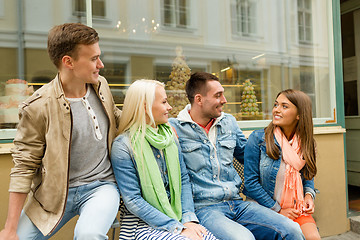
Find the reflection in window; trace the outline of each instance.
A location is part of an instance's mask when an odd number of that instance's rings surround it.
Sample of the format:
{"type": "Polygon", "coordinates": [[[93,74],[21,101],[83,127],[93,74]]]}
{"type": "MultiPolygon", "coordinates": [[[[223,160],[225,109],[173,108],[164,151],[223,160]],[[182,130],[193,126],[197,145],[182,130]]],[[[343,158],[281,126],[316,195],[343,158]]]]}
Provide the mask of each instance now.
{"type": "MultiPolygon", "coordinates": [[[[297,0],[275,1],[245,0],[229,0],[230,4],[214,4],[215,1],[202,1],[198,4],[185,0],[148,0],[148,6],[160,6],[156,9],[152,7],[142,9],[127,7],[128,1],[119,1],[119,7],[114,9],[114,15],[124,18],[117,27],[106,20],[95,27],[100,36],[100,42],[105,68],[100,72],[108,81],[117,106],[122,107],[125,92],[128,86],[133,80],[141,78],[155,78],[165,83],[169,99],[173,97],[174,112],[183,109],[183,96],[179,90],[183,85],[186,73],[186,65],[190,68],[192,73],[198,71],[207,71],[218,76],[225,89],[225,95],[228,102],[223,109],[237,118],[241,127],[265,127],[268,121],[252,121],[271,119],[271,112],[277,92],[289,88],[303,90],[312,98],[316,122],[322,124],[332,119],[336,106],[335,97],[332,27],[332,1],[324,0],[297,0]],[[137,23],[151,23],[158,17],[157,12],[161,18],[161,28],[187,31],[173,31],[169,34],[156,33],[152,34],[136,30],[137,38],[134,34],[120,33],[120,25],[134,30],[137,23]],[[176,58],[173,51],[180,42],[186,50],[178,59],[184,63],[173,66],[176,58]],[[193,23],[199,30],[194,35],[185,34],[193,23]],[[228,32],[229,18],[223,17],[225,13],[229,13],[231,18],[232,34],[228,32]],[[218,18],[204,13],[204,8],[212,13],[219,13],[218,18]],[[253,41],[257,36],[262,36],[261,40],[253,41]],[[263,14],[259,14],[262,9],[266,9],[263,14]],[[196,19],[190,18],[193,13],[196,19]],[[230,39],[234,36],[239,39],[230,39]],[[316,12],[316,17],[311,14],[316,12]]],[[[24,31],[25,40],[24,77],[19,77],[16,66],[16,51],[20,48],[15,41],[11,47],[7,41],[0,41],[0,87],[0,109],[16,106],[15,100],[23,97],[22,93],[14,93],[5,89],[8,79],[19,78],[28,81],[28,86],[39,87],[55,77],[57,71],[49,59],[46,49],[46,40],[50,25],[44,24],[35,36],[31,31],[24,31]]],[[[26,23],[30,30],[35,28],[34,23],[41,21],[56,22],[53,15],[46,15],[46,20],[41,13],[49,10],[51,4],[45,4],[36,8],[26,9],[27,19],[34,19],[26,23]]],[[[347,74],[348,81],[345,85],[346,109],[347,114],[358,114],[357,107],[350,103],[357,97],[353,92],[357,85],[350,81],[357,79],[347,74]]],[[[7,14],[0,22],[0,35],[10,37],[4,39],[17,39],[17,30],[14,18],[7,19],[7,14]]],[[[99,11],[95,15],[106,16],[105,5],[111,1],[93,1],[93,11],[99,11]]],[[[85,11],[84,0],[72,0],[74,9],[80,12],[85,11]]],[[[13,128],[15,123],[10,124],[12,119],[3,120],[0,128],[13,128]]],[[[64,4],[57,11],[66,10],[66,1],[59,1],[59,5],[64,4]]],[[[351,52],[345,56],[351,71],[350,62],[351,52]]],[[[25,87],[21,85],[13,85],[13,89],[25,87]]],[[[12,12],[9,16],[16,16],[16,12],[12,12]]]]}
{"type": "Polygon", "coordinates": [[[311,0],[297,0],[298,6],[298,30],[299,42],[302,43],[312,43],[313,38],[312,33],[312,13],[311,0]]]}
{"type": "Polygon", "coordinates": [[[220,76],[220,80],[225,89],[225,95],[228,102],[225,106],[224,111],[231,114],[238,120],[255,120],[266,119],[266,114],[264,114],[263,103],[262,89],[263,85],[262,72],[256,70],[240,69],[231,67],[226,70],[221,72],[220,76]]]}
{"type": "Polygon", "coordinates": [[[236,34],[242,36],[255,36],[257,33],[257,0],[236,0],[236,2],[232,4],[231,8],[232,14],[232,20],[233,34],[236,34]]]}
{"type": "Polygon", "coordinates": [[[169,113],[169,117],[176,117],[178,114],[189,102],[186,96],[185,89],[185,84],[188,79],[192,73],[199,72],[204,72],[206,69],[197,67],[190,68],[187,64],[184,57],[180,51],[179,54],[174,60],[171,65],[163,66],[165,65],[159,65],[155,67],[155,79],[165,83],[165,87],[167,91],[168,101],[172,108],[172,109],[169,113]]]}
{"type": "MultiPolygon", "coordinates": [[[[92,0],[92,13],[93,17],[101,18],[105,18],[106,14],[105,13],[105,0],[92,0]]],[[[86,0],[73,0],[73,16],[81,17],[86,16],[86,0]]]]}
{"type": "Polygon", "coordinates": [[[316,107],[315,87],[315,80],[314,71],[313,67],[301,67],[300,70],[300,90],[306,93],[311,99],[313,104],[312,103],[313,116],[316,116],[316,107]]]}
{"type": "Polygon", "coordinates": [[[161,8],[162,16],[162,25],[167,27],[180,28],[185,28],[189,26],[188,15],[189,17],[188,10],[188,4],[189,4],[187,0],[162,0],[162,10],[161,8]]]}
{"type": "Polygon", "coordinates": [[[120,107],[121,107],[124,100],[126,90],[125,90],[127,85],[126,80],[127,64],[123,63],[106,62],[103,69],[100,69],[100,75],[104,76],[108,82],[111,87],[111,91],[116,105],[120,107]]]}

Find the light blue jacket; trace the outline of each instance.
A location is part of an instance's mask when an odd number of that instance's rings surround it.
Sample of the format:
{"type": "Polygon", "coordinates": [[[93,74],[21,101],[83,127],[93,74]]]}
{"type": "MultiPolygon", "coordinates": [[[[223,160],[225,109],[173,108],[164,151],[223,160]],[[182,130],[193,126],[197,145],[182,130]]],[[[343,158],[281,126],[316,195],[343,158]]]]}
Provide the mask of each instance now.
{"type": "MultiPolygon", "coordinates": [[[[180,233],[184,227],[183,223],[192,221],[195,222],[199,222],[194,212],[194,205],[191,193],[191,186],[189,182],[189,178],[180,149],[179,152],[179,157],[181,173],[181,193],[182,215],[181,223],[161,212],[148,203],[142,196],[140,182],[136,167],[133,151],[130,144],[128,133],[124,133],[115,139],[112,145],[111,159],[115,177],[123,199],[126,206],[129,211],[140,218],[155,229],[164,230],[174,233],[180,233]]],[[[168,185],[169,185],[166,164],[162,154],[158,149],[152,147],[155,158],[158,164],[165,187],[169,197],[170,195],[168,185]]]]}
{"type": "Polygon", "coordinates": [[[233,166],[233,160],[234,156],[239,162],[243,163],[246,140],[235,119],[232,115],[223,113],[214,123],[208,135],[202,127],[201,127],[192,120],[189,114],[190,104],[185,109],[181,111],[176,119],[169,119],[170,124],[176,129],[187,169],[188,169],[193,192],[193,196],[196,209],[228,200],[241,199],[239,191],[242,181],[233,166]],[[213,142],[209,141],[213,138],[213,142]]]}
{"type": "MultiPolygon", "coordinates": [[[[260,204],[273,210],[279,212],[281,208],[278,202],[273,199],[276,180],[276,178],[281,162],[281,148],[280,151],[280,157],[276,160],[271,159],[266,153],[266,146],[264,129],[253,131],[249,138],[245,150],[245,157],[244,172],[246,195],[255,200],[260,204]]],[[[304,194],[309,193],[315,198],[314,183],[314,179],[310,180],[306,180],[302,177],[303,182],[304,194]]],[[[275,138],[275,143],[280,149],[279,145],[275,138]]]]}

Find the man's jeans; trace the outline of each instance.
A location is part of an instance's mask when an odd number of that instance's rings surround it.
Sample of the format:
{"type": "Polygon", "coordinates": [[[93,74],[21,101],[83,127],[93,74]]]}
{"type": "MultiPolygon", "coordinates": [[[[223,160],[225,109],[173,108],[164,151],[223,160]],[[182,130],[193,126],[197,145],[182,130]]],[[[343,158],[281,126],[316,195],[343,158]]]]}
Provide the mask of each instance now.
{"type": "Polygon", "coordinates": [[[23,211],[20,218],[17,233],[20,240],[29,239],[29,240],[48,239],[52,236],[66,223],[75,216],[79,215],[74,232],[74,239],[81,240],[97,239],[101,240],[108,239],[106,235],[118,212],[120,196],[116,183],[97,181],[88,184],[71,188],[69,190],[65,213],[61,221],[53,233],[49,236],[44,237],[43,235],[30,220],[23,211]]]}
{"type": "Polygon", "coordinates": [[[196,211],[200,223],[216,236],[218,239],[235,240],[259,240],[264,239],[268,240],[275,239],[283,239],[296,240],[305,239],[298,224],[284,216],[277,213],[270,209],[253,202],[248,202],[240,200],[233,201],[229,201],[207,206],[196,211]]]}

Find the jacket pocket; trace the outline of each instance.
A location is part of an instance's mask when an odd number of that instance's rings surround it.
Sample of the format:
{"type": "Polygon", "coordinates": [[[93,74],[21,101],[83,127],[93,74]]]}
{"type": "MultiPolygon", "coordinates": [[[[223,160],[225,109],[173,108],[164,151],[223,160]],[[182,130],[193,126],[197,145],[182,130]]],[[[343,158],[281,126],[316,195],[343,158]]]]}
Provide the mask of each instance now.
{"type": "Polygon", "coordinates": [[[45,168],[43,166],[41,169],[41,183],[34,188],[33,191],[33,196],[40,204],[43,208],[45,210],[49,212],[56,213],[60,210],[59,209],[61,201],[61,196],[62,192],[60,188],[63,185],[58,182],[56,185],[56,179],[46,176],[47,173],[45,168]]]}
{"type": "Polygon", "coordinates": [[[193,142],[183,142],[179,145],[181,145],[182,152],[184,156],[184,160],[187,167],[189,169],[195,172],[197,172],[206,166],[205,158],[204,157],[202,153],[202,147],[201,143],[193,142]]]}
{"type": "Polygon", "coordinates": [[[230,165],[233,161],[234,147],[235,149],[236,144],[236,140],[234,139],[229,139],[220,141],[219,140],[219,144],[221,148],[219,153],[218,154],[221,158],[221,162],[225,165],[230,165]]]}

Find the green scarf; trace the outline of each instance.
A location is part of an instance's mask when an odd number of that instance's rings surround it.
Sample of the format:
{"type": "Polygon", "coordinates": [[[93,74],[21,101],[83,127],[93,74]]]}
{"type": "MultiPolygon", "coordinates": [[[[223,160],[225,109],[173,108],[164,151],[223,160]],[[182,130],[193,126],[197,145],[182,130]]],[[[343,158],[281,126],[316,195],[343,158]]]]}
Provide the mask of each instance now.
{"type": "Polygon", "coordinates": [[[134,149],[134,154],[139,176],[142,193],[143,198],[154,207],[163,213],[172,218],[180,221],[182,217],[181,196],[181,174],[179,161],[178,150],[171,127],[166,124],[158,125],[158,133],[154,128],[147,126],[145,134],[145,138],[138,142],[138,138],[141,134],[141,129],[135,130],[135,134],[131,134],[131,142],[134,149]],[[163,150],[166,162],[169,182],[171,201],[169,202],[167,194],[161,176],[159,168],[150,145],[160,150],[163,150]]]}

